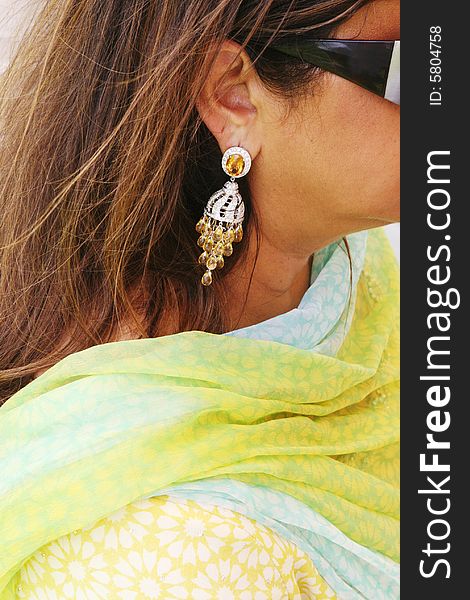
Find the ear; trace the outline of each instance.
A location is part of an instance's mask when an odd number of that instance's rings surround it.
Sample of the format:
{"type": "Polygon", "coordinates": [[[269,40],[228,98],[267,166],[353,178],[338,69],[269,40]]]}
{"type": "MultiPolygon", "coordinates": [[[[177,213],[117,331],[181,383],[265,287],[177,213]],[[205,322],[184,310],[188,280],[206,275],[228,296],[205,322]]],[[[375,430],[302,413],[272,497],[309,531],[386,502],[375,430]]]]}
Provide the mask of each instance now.
{"type": "Polygon", "coordinates": [[[206,81],[196,102],[196,106],[202,119],[217,141],[222,152],[232,146],[241,146],[247,149],[253,158],[260,152],[260,141],[257,130],[258,116],[257,106],[259,98],[260,85],[258,76],[247,53],[235,42],[227,40],[222,45],[214,59],[206,81]]]}

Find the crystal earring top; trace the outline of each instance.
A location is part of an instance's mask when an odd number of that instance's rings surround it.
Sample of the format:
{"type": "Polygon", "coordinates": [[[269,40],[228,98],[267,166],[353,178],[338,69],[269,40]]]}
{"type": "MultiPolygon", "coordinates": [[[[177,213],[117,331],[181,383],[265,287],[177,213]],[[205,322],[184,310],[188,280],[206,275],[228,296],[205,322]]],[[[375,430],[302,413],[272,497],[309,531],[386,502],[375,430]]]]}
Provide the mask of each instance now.
{"type": "Polygon", "coordinates": [[[235,146],[226,150],[222,158],[222,167],[225,173],[231,177],[238,178],[245,176],[249,171],[251,167],[251,156],[243,147],[235,146]]]}

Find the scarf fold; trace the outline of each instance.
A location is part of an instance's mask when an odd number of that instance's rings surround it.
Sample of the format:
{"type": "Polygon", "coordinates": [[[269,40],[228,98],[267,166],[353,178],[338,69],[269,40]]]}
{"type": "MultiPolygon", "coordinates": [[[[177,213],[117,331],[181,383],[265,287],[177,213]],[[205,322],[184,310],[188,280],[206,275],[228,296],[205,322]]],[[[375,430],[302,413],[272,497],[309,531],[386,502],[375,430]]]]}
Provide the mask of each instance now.
{"type": "MultiPolygon", "coordinates": [[[[354,314],[345,338],[334,356],[271,340],[250,339],[235,335],[217,335],[194,331],[158,338],[107,343],[70,355],[14,395],[0,410],[0,599],[14,598],[15,573],[33,552],[41,546],[73,530],[88,526],[115,510],[139,498],[173,486],[224,478],[288,495],[322,517],[354,543],[397,563],[399,524],[398,457],[399,368],[398,363],[398,268],[390,244],[381,230],[369,230],[364,266],[357,283],[354,314]]],[[[264,516],[270,518],[268,505],[264,516]]]]}

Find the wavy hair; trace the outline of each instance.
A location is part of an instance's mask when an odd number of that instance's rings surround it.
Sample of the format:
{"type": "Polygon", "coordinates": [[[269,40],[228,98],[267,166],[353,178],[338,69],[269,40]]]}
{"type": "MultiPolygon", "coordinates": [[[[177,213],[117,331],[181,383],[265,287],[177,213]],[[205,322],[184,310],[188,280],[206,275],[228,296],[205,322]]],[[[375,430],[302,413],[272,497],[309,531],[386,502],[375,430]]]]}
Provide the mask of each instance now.
{"type": "MultiPolygon", "coordinates": [[[[221,150],[199,116],[195,104],[217,50],[226,38],[236,40],[249,54],[263,83],[275,93],[294,101],[319,69],[270,51],[270,44],[301,31],[315,31],[318,37],[330,37],[337,26],[369,0],[47,0],[0,81],[0,404],[31,380],[35,371],[49,367],[70,353],[113,340],[124,318],[132,320],[141,338],[194,329],[218,333],[225,332],[223,276],[236,264],[240,249],[210,288],[201,287],[194,226],[212,192],[226,181],[220,167],[221,150]]],[[[241,183],[247,210],[247,235],[256,234],[256,213],[250,198],[248,183],[241,183]]]]}

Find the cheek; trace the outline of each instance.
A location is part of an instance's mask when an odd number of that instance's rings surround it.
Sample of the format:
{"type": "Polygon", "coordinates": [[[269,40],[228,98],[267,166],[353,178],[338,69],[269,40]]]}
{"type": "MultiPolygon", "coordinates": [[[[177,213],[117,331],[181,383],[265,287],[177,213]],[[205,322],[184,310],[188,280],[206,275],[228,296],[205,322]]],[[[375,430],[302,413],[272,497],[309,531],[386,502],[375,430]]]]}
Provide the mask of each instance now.
{"type": "MultiPolygon", "coordinates": [[[[312,113],[310,123],[316,123],[314,128],[310,127],[310,137],[315,137],[321,153],[317,156],[324,174],[324,187],[329,187],[333,201],[338,203],[338,210],[344,212],[355,210],[365,215],[393,218],[399,202],[399,124],[400,112],[399,107],[343,79],[332,76],[331,80],[322,95],[317,110],[312,113]],[[344,203],[339,199],[344,197],[344,203]]],[[[306,146],[303,154],[307,157],[312,156],[306,146]]]]}
{"type": "MultiPolygon", "coordinates": [[[[263,138],[264,149],[262,182],[282,198],[289,198],[289,203],[281,204],[280,210],[285,209],[287,219],[291,213],[301,214],[307,222],[310,215],[315,222],[320,213],[327,219],[359,220],[364,217],[398,221],[399,211],[399,107],[339,77],[331,76],[297,109],[290,112],[287,122],[280,122],[274,118],[267,120],[263,138]]],[[[260,162],[254,162],[255,170],[260,162]]]]}
{"type": "Polygon", "coordinates": [[[334,148],[342,154],[343,158],[350,156],[349,162],[363,166],[374,171],[380,169],[387,168],[388,160],[398,155],[399,141],[399,107],[368,91],[343,79],[336,78],[336,85],[331,87],[329,97],[325,99],[325,116],[329,121],[332,133],[330,149],[334,148]]]}
{"type": "Polygon", "coordinates": [[[357,151],[354,158],[351,162],[352,169],[357,173],[362,173],[362,177],[351,178],[355,183],[354,193],[362,195],[365,212],[375,217],[393,220],[397,220],[399,216],[400,188],[400,112],[398,107],[379,97],[374,96],[369,110],[361,114],[361,123],[356,137],[357,151]]]}

